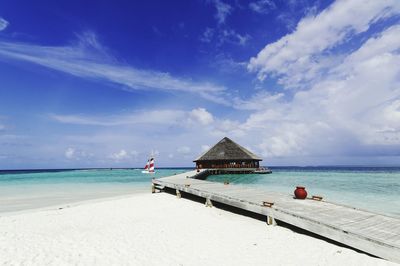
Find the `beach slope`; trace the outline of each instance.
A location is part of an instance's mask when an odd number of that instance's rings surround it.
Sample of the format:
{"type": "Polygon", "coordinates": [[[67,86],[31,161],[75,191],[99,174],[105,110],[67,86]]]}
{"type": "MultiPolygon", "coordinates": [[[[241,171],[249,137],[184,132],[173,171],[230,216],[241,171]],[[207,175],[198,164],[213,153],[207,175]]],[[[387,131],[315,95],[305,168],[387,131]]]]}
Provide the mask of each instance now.
{"type": "Polygon", "coordinates": [[[215,208],[206,208],[203,204],[184,199],[180,199],[165,193],[156,194],[139,194],[126,197],[81,204],[76,206],[33,211],[26,213],[0,216],[0,265],[179,265],[390,265],[398,265],[393,263],[326,242],[279,226],[267,226],[264,222],[215,208]]]}

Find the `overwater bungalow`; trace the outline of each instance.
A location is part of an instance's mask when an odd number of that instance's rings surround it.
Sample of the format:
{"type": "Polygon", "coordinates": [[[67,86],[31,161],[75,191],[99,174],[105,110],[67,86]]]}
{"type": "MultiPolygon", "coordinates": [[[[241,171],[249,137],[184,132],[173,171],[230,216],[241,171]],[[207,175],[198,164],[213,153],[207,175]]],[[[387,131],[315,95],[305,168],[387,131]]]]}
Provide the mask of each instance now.
{"type": "Polygon", "coordinates": [[[211,174],[240,173],[253,173],[257,172],[262,173],[268,173],[271,171],[268,169],[264,169],[260,168],[260,164],[261,158],[245,148],[226,137],[224,138],[207,151],[200,156],[194,161],[197,169],[208,169],[211,174]]]}

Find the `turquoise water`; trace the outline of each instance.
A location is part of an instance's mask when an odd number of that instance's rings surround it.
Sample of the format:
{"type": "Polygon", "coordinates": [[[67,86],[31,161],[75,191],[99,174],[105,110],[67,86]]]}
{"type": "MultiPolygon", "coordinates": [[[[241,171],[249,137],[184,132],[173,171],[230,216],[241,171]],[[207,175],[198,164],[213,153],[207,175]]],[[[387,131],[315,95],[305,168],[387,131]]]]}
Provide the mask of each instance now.
{"type": "Polygon", "coordinates": [[[88,200],[138,193],[150,192],[151,179],[175,174],[187,171],[182,169],[163,169],[159,170],[154,174],[142,174],[140,169],[118,169],[114,170],[102,169],[100,170],[83,170],[61,171],[56,172],[52,171],[10,172],[0,171],[0,213],[20,211],[30,209],[61,205],[68,203],[73,203],[88,200]]]}
{"type": "MultiPolygon", "coordinates": [[[[231,175],[211,176],[207,179],[211,181],[222,182],[228,179],[231,183],[242,184],[285,193],[292,194],[296,185],[304,185],[310,195],[321,195],[326,200],[356,207],[379,213],[400,217],[400,168],[299,168],[281,167],[272,169],[274,173],[266,175],[231,175]]],[[[127,169],[111,170],[103,169],[101,170],[80,170],[53,172],[46,171],[11,173],[0,171],[0,212],[10,212],[76,202],[81,201],[137,193],[149,192],[151,179],[189,171],[185,169],[159,169],[154,175],[142,174],[141,170],[127,169]]]]}
{"type": "Polygon", "coordinates": [[[400,168],[291,168],[273,168],[273,173],[266,175],[230,175],[210,176],[207,180],[219,182],[226,180],[234,184],[243,184],[285,193],[292,194],[297,185],[305,186],[309,195],[318,195],[323,196],[325,200],[368,210],[374,212],[400,217],[400,168]]]}

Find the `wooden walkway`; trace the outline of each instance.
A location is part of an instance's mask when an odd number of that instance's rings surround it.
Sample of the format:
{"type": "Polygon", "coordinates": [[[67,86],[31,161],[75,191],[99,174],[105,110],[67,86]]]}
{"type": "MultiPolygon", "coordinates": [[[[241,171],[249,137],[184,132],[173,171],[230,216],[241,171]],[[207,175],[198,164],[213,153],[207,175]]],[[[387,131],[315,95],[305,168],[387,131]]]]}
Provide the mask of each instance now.
{"type": "Polygon", "coordinates": [[[268,224],[275,224],[275,219],[287,223],[368,253],[400,264],[400,219],[328,202],[308,199],[304,200],[295,200],[292,195],[257,189],[239,185],[225,184],[196,179],[200,175],[205,175],[207,170],[203,170],[199,173],[192,171],[172,176],[157,179],[153,179],[153,189],[171,188],[176,190],[178,197],[181,191],[204,198],[207,203],[217,202],[266,216],[268,224]],[[271,207],[264,206],[264,202],[274,203],[271,207]]]}

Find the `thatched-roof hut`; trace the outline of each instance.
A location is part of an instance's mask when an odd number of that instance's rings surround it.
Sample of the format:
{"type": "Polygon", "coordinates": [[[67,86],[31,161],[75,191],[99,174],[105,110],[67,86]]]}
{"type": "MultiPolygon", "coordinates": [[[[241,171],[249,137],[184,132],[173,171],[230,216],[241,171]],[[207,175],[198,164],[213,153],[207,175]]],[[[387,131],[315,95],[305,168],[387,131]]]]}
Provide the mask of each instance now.
{"type": "Polygon", "coordinates": [[[251,173],[255,171],[259,167],[259,163],[262,159],[250,151],[226,137],[224,138],[207,151],[200,156],[194,161],[196,164],[197,169],[211,169],[211,171],[215,171],[218,173],[251,173]]]}

